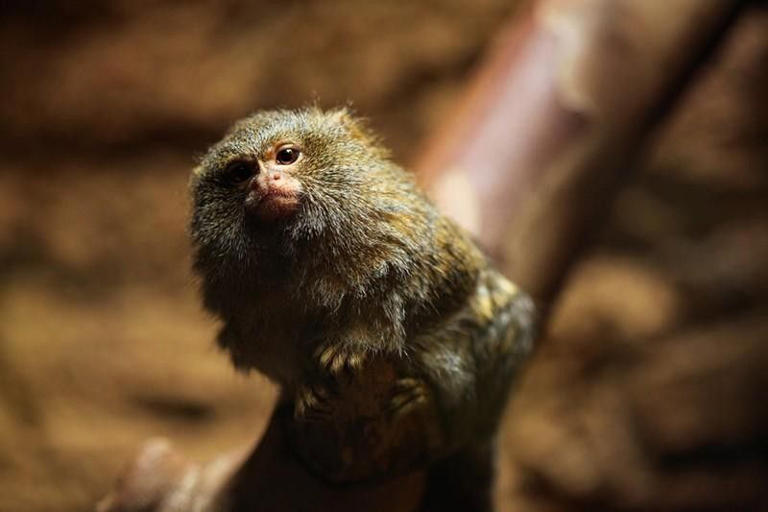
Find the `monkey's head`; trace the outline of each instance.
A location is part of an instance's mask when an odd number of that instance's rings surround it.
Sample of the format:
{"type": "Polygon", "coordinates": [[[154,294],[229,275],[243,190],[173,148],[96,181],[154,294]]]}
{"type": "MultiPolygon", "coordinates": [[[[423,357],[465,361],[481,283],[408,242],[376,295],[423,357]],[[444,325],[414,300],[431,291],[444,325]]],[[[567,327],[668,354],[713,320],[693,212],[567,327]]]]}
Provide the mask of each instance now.
{"type": "Polygon", "coordinates": [[[345,252],[361,258],[370,246],[396,237],[391,233],[390,219],[402,219],[408,204],[419,204],[405,196],[415,194],[411,178],[402,170],[388,161],[386,152],[369,132],[345,110],[325,112],[312,108],[298,111],[268,111],[255,114],[236,123],[219,143],[210,149],[194,172],[191,183],[193,206],[191,230],[199,271],[203,258],[216,265],[252,263],[254,252],[268,248],[286,254],[295,253],[297,246],[309,247],[316,260],[318,251],[345,252]]]}

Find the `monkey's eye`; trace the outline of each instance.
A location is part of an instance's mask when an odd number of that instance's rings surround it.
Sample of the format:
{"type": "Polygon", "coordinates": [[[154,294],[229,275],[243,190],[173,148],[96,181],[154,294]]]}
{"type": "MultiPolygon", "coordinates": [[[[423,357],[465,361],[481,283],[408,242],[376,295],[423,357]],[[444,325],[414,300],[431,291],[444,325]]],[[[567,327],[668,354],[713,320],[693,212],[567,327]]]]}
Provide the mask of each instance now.
{"type": "Polygon", "coordinates": [[[239,184],[251,178],[255,172],[255,167],[253,163],[242,161],[237,161],[229,164],[224,171],[225,179],[232,184],[239,184]]]}
{"type": "Polygon", "coordinates": [[[300,155],[300,150],[294,147],[287,146],[279,149],[276,154],[275,159],[278,164],[283,165],[289,165],[297,161],[300,155]]]}

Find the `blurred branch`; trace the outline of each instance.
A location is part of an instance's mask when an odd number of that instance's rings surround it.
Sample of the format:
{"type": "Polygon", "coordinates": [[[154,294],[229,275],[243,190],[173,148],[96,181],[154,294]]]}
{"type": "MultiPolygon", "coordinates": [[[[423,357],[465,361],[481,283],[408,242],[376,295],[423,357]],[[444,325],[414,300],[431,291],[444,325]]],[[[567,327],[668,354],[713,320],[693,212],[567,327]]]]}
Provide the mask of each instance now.
{"type": "Polygon", "coordinates": [[[546,308],[554,298],[566,273],[590,235],[600,226],[599,219],[636,160],[650,131],[669,114],[686,85],[718,45],[746,1],[678,0],[671,2],[647,2],[636,0],[545,0],[536,4],[523,22],[511,24],[495,46],[453,122],[435,136],[419,166],[426,183],[442,208],[470,230],[509,276],[535,296],[546,308]]]}

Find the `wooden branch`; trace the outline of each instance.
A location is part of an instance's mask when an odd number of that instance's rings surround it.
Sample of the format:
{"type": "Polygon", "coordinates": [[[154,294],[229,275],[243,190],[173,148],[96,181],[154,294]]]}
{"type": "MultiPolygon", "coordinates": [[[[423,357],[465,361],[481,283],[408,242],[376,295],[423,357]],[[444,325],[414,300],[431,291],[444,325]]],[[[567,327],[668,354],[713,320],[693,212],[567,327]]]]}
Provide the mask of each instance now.
{"type": "Polygon", "coordinates": [[[453,122],[435,136],[419,166],[427,185],[442,208],[470,230],[504,270],[515,281],[546,306],[555,298],[561,282],[584,242],[599,225],[598,221],[639,153],[649,132],[669,113],[681,91],[730,27],[744,1],[676,0],[672,2],[652,2],[640,0],[547,0],[537,3],[524,22],[510,26],[498,42],[453,122]]]}

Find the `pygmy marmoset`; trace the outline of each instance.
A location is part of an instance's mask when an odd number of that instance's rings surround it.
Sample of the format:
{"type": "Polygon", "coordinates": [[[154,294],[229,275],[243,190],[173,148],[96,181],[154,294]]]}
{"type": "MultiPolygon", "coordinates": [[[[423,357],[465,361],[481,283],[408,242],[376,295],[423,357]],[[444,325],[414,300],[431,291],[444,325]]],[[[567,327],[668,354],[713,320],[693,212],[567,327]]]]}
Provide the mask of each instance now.
{"type": "Polygon", "coordinates": [[[388,429],[429,407],[428,426],[436,432],[425,454],[430,461],[462,453],[485,453],[493,439],[514,376],[531,348],[533,307],[529,298],[495,270],[463,230],[437,211],[408,173],[394,163],[367,128],[344,109],[324,112],[314,107],[296,111],[263,111],[239,121],[204,157],[192,176],[193,212],[191,222],[195,270],[200,276],[205,307],[223,321],[218,341],[239,369],[257,369],[281,385],[284,401],[292,402],[298,421],[332,421],[339,381],[356,383],[355,377],[375,370],[377,360],[387,361],[394,373],[390,396],[384,398],[388,429]]]}

